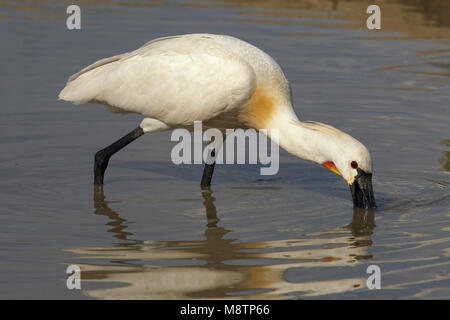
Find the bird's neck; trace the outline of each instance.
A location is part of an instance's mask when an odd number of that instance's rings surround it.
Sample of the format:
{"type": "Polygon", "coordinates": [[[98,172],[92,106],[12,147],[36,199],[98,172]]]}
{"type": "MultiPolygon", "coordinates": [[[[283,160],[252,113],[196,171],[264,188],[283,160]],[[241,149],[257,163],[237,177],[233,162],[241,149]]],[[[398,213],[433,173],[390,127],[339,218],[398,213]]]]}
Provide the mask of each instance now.
{"type": "Polygon", "coordinates": [[[289,112],[277,118],[277,121],[272,122],[271,126],[272,130],[277,128],[278,134],[278,144],[286,151],[299,158],[321,164],[328,161],[332,161],[333,153],[337,150],[334,150],[334,141],[333,137],[311,123],[301,123],[293,112],[289,112]]]}

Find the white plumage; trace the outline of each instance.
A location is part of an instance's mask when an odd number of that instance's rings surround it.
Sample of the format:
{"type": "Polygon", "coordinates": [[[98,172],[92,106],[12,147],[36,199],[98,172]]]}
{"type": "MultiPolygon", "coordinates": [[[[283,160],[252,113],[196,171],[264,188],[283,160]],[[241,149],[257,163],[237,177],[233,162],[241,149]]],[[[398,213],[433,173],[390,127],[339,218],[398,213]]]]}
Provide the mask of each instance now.
{"type": "MultiPolygon", "coordinates": [[[[104,103],[124,111],[138,113],[150,118],[158,119],[171,127],[192,125],[193,121],[198,120],[206,121],[225,114],[237,114],[242,111],[254,93],[257,84],[269,91],[274,83],[278,82],[281,90],[288,91],[288,85],[279,67],[270,57],[260,50],[238,39],[226,36],[196,34],[155,39],[135,51],[100,60],[72,76],[66,86],[59,95],[60,99],[78,104],[92,101],[104,103]]],[[[232,127],[236,124],[228,123],[228,127],[232,127]]],[[[281,96],[288,92],[280,92],[281,96]]]]}
{"type": "Polygon", "coordinates": [[[221,129],[234,128],[279,129],[279,143],[284,149],[298,157],[324,165],[341,176],[351,185],[358,173],[356,168],[352,168],[351,163],[356,161],[359,168],[368,174],[372,172],[371,158],[368,151],[359,141],[333,127],[319,123],[299,121],[293,110],[289,85],[280,67],[269,55],[248,43],[230,36],[206,34],[190,34],[157,39],[149,42],[137,50],[101,60],[87,67],[71,77],[66,86],[59,94],[59,98],[77,104],[89,102],[99,102],[117,110],[141,114],[145,117],[140,126],[144,132],[162,131],[178,127],[192,127],[194,121],[203,121],[203,128],[214,127],[221,129]]]}

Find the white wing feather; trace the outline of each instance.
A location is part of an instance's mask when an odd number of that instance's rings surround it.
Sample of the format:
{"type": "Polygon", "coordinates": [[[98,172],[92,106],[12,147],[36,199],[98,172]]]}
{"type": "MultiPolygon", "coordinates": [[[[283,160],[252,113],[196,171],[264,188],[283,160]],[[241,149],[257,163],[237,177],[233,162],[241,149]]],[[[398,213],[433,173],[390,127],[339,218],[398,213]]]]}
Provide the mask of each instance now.
{"type": "Polygon", "coordinates": [[[60,99],[73,102],[77,104],[93,101],[102,103],[131,112],[139,113],[145,116],[160,120],[169,125],[189,125],[196,120],[209,120],[225,112],[241,108],[250,98],[255,88],[256,77],[252,68],[247,62],[228,51],[210,36],[192,36],[172,37],[157,39],[132,52],[100,60],[84,69],[70,78],[66,86],[59,95],[60,99]]]}

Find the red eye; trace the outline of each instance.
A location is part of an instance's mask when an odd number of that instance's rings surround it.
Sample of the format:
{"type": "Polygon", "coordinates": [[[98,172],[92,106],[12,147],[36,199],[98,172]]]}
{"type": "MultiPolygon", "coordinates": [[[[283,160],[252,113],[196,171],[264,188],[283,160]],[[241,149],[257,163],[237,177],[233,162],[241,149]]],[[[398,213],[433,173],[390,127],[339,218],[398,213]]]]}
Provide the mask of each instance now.
{"type": "Polygon", "coordinates": [[[351,163],[351,167],[354,169],[357,169],[358,167],[358,163],[356,161],[352,161],[351,163]]]}

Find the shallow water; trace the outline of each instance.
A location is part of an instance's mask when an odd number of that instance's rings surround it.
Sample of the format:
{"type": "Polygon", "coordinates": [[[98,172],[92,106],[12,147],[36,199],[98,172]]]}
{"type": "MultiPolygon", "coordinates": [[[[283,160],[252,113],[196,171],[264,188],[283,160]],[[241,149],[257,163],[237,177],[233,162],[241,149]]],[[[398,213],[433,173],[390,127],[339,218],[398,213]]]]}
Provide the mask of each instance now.
{"type": "Polygon", "coordinates": [[[67,1],[23,1],[3,1],[0,5],[0,84],[0,150],[0,298],[153,298],[285,299],[302,298],[450,298],[450,192],[450,46],[449,3],[441,0],[423,2],[381,1],[383,33],[364,30],[366,1],[269,1],[194,1],[79,1],[82,11],[82,31],[68,31],[65,26],[67,1]],[[96,151],[137,126],[141,118],[136,115],[119,116],[98,105],[75,107],[56,99],[68,76],[97,59],[128,51],[158,36],[195,32],[230,34],[249,41],[272,55],[281,65],[292,86],[296,111],[302,119],[329,123],[357,137],[369,147],[374,163],[374,189],[379,208],[372,212],[353,211],[349,189],[338,177],[321,168],[280,152],[280,174],[272,177],[259,177],[259,166],[217,165],[211,192],[199,190],[202,166],[174,166],[170,161],[170,133],[158,133],[144,136],[112,158],[103,189],[92,187],[92,159],[96,151]],[[70,263],[82,267],[82,290],[67,290],[65,270],[70,263]],[[381,290],[368,290],[366,286],[368,265],[381,267],[381,290]]]}

